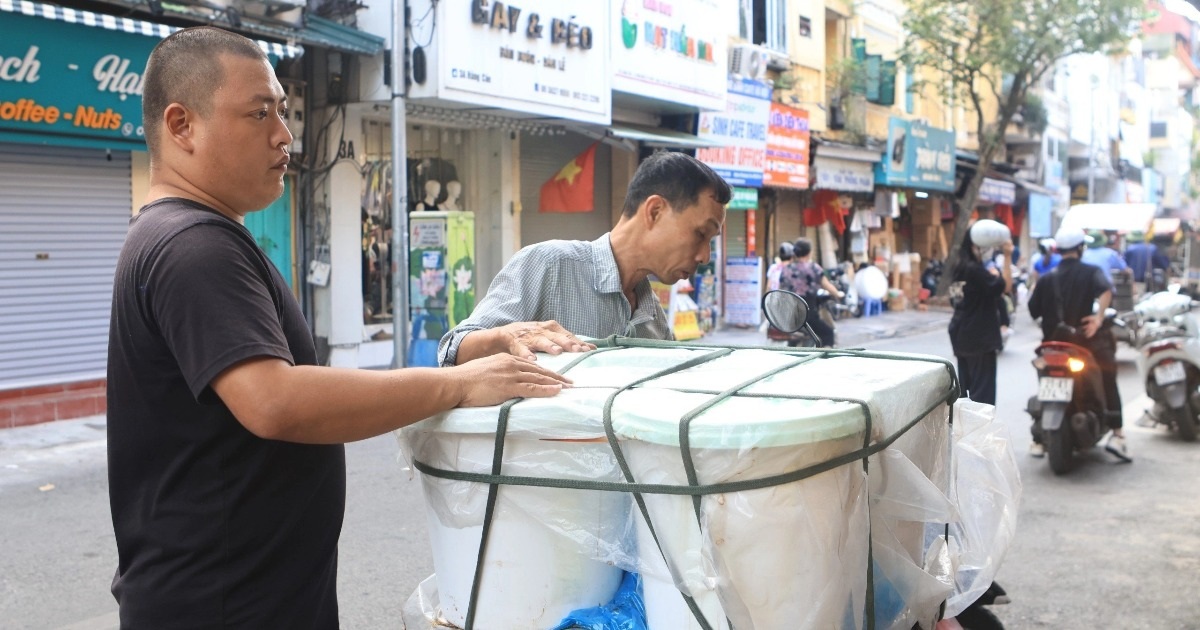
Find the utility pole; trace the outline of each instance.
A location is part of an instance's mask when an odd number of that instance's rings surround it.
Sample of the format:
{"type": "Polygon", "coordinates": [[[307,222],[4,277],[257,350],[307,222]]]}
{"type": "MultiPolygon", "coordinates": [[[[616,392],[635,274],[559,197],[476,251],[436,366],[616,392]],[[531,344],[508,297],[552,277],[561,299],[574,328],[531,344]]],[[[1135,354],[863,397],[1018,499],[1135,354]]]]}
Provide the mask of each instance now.
{"type": "Polygon", "coordinates": [[[408,12],[407,0],[400,0],[392,5],[399,14],[394,14],[391,59],[391,77],[392,99],[391,113],[392,165],[392,236],[390,250],[391,254],[393,302],[392,306],[394,354],[392,368],[404,367],[407,362],[409,309],[409,241],[406,128],[407,50],[408,12]]]}

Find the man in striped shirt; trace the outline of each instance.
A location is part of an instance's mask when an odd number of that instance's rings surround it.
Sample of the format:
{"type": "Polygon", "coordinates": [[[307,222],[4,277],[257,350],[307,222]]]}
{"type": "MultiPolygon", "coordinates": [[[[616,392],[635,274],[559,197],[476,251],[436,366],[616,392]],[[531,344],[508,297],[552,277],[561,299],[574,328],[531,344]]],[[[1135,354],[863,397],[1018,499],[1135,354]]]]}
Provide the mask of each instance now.
{"type": "Polygon", "coordinates": [[[612,231],[593,241],[548,241],[523,248],[504,266],[471,316],[441,338],[438,361],[444,366],[457,365],[476,358],[503,353],[534,359],[534,352],[558,353],[584,351],[594,347],[577,337],[601,338],[616,335],[655,339],[672,339],[666,316],[649,286],[650,275],[667,284],[691,277],[699,264],[709,261],[711,240],[721,232],[732,189],[711,168],[684,153],[657,152],[639,166],[629,185],[621,219],[612,231]]]}

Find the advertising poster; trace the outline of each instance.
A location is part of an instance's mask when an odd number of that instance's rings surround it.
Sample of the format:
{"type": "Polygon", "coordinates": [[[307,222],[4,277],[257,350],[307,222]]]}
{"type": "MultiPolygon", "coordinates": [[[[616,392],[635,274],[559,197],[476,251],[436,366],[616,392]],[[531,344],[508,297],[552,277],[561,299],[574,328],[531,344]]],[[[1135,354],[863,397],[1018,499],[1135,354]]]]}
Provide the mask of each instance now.
{"type": "Polygon", "coordinates": [[[693,106],[703,110],[723,110],[725,106],[728,56],[728,39],[725,26],[737,15],[734,0],[678,0],[664,1],[624,0],[613,4],[611,29],[612,37],[613,89],[650,98],[693,106]]]}
{"type": "Polygon", "coordinates": [[[805,189],[809,187],[809,166],[810,144],[809,116],[806,111],[771,102],[767,133],[766,158],[764,177],[764,185],[783,188],[805,189]]]}
{"type": "Polygon", "coordinates": [[[696,157],[711,167],[731,185],[761,188],[763,184],[767,145],[767,127],[770,114],[770,99],[772,88],[766,83],[735,77],[728,77],[726,105],[724,111],[700,113],[698,136],[721,144],[723,146],[697,149],[696,157]]]}
{"type": "Polygon", "coordinates": [[[727,324],[757,326],[761,323],[760,301],[762,296],[761,277],[761,259],[757,257],[728,258],[725,267],[725,320],[727,324]]]}

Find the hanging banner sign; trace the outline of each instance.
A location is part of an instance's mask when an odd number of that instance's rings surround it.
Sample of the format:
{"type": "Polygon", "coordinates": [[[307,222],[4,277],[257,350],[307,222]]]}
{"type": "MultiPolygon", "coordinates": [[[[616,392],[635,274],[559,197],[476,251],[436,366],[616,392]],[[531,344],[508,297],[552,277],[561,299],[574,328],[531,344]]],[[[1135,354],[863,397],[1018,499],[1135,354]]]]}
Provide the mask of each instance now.
{"type": "Polygon", "coordinates": [[[955,132],[931,127],[921,122],[892,117],[889,121],[887,151],[876,169],[876,183],[900,187],[951,192],[955,190],[955,132]]]}
{"type": "Polygon", "coordinates": [[[113,148],[144,149],[144,131],[142,123],[142,78],[146,61],[159,38],[4,12],[0,16],[0,131],[11,131],[64,137],[62,144],[71,144],[70,139],[112,141],[113,148]]]}
{"type": "Polygon", "coordinates": [[[1014,205],[1016,200],[1016,186],[1014,183],[985,177],[979,192],[979,202],[986,203],[1014,205]]]}
{"type": "Polygon", "coordinates": [[[732,193],[730,202],[726,206],[727,210],[755,210],[758,206],[758,189],[752,188],[732,187],[732,193]]]}
{"type": "Polygon", "coordinates": [[[843,191],[848,192],[870,192],[874,190],[875,181],[874,176],[873,163],[818,156],[814,159],[813,168],[815,175],[815,189],[843,191]]]}
{"type": "Polygon", "coordinates": [[[776,103],[771,103],[767,134],[766,160],[764,176],[764,184],[768,186],[798,189],[807,189],[809,185],[809,166],[810,144],[809,117],[808,112],[776,103]]]}
{"type": "Polygon", "coordinates": [[[555,0],[440,2],[412,0],[408,3],[412,16],[428,15],[432,10],[434,17],[413,21],[412,40],[437,42],[425,52],[429,68],[427,77],[414,81],[409,90],[410,99],[435,98],[466,104],[537,114],[606,125],[611,122],[611,84],[609,66],[610,10],[607,2],[581,2],[565,3],[555,0]]]}
{"type": "Polygon", "coordinates": [[[699,115],[699,137],[721,143],[721,147],[696,149],[696,157],[711,167],[731,185],[759,188],[763,185],[767,138],[767,126],[770,115],[771,86],[766,83],[730,76],[727,86],[726,108],[721,112],[706,112],[699,115]]]}
{"type": "Polygon", "coordinates": [[[725,106],[728,59],[728,39],[725,27],[736,17],[736,6],[729,0],[674,0],[666,1],[629,0],[613,4],[611,20],[613,77],[612,90],[696,107],[702,110],[723,110],[725,106]]]}

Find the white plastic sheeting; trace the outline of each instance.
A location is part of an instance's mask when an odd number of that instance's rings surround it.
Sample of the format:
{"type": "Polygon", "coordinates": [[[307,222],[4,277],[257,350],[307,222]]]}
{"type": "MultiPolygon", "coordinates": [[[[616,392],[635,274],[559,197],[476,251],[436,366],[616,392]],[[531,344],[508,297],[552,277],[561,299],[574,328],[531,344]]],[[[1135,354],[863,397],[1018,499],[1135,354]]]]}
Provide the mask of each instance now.
{"type": "MultiPolygon", "coordinates": [[[[695,486],[734,482],[785,474],[847,455],[846,463],[796,481],[753,489],[702,495],[698,514],[691,495],[641,493],[661,550],[631,492],[500,485],[476,602],[475,628],[549,629],[572,610],[607,603],[625,570],[642,573],[649,627],[654,630],[700,627],[679,592],[688,593],[713,628],[864,628],[869,567],[873,567],[874,628],[931,627],[944,601],[951,613],[986,589],[1012,537],[1020,486],[1011,450],[984,406],[959,403],[952,437],[946,401],[954,399],[952,372],[942,360],[918,356],[741,349],[612,395],[626,386],[712,352],[713,347],[625,347],[593,353],[568,371],[576,386],[554,398],[520,401],[509,412],[501,475],[626,483],[604,428],[604,405],[612,397],[611,427],[634,483],[689,486],[680,439],[680,419],[695,409],[688,431],[695,486]],[[871,445],[895,436],[895,442],[871,456],[865,471],[860,458],[869,425],[871,445]],[[716,395],[745,383],[740,392],[712,404],[716,395]]],[[[436,573],[420,587],[405,609],[408,628],[462,626],[467,616],[489,485],[422,474],[436,573]]],[[[405,458],[436,470],[491,473],[498,408],[453,410],[398,432],[405,458]]],[[[539,356],[541,364],[560,370],[580,355],[539,356]]]]}

